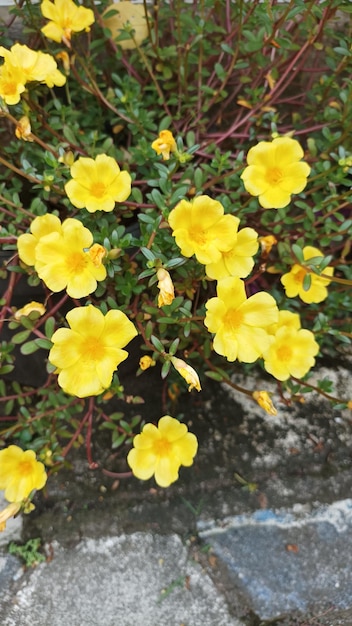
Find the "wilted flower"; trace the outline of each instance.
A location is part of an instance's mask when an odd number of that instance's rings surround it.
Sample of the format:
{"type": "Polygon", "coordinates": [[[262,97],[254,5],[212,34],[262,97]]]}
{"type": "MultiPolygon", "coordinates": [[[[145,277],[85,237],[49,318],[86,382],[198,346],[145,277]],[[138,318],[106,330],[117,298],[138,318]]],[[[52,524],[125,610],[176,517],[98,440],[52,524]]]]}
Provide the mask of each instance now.
{"type": "Polygon", "coordinates": [[[142,432],[133,439],[133,448],[127,456],[127,461],[134,475],[141,480],[146,480],[155,475],[156,483],[161,487],[167,487],[178,479],[180,466],[191,466],[198,447],[196,435],[188,432],[187,426],[171,416],[167,415],[160,419],[157,426],[149,423],[144,426],[142,432]]]}
{"type": "MultiPolygon", "coordinates": [[[[327,287],[331,281],[327,278],[315,274],[299,264],[294,264],[289,272],[285,274],[281,277],[281,282],[285,289],[286,296],[292,298],[298,295],[302,301],[309,304],[322,302],[328,295],[327,287]],[[304,280],[307,274],[310,274],[310,285],[308,289],[305,289],[304,280]]],[[[322,252],[316,248],[311,246],[307,246],[303,248],[303,258],[306,261],[314,257],[323,257],[322,252]]],[[[324,268],[324,275],[333,276],[334,269],[331,266],[324,268]]]]}
{"type": "Polygon", "coordinates": [[[199,262],[205,264],[218,263],[221,259],[222,253],[230,251],[236,242],[237,238],[238,219],[231,215],[224,215],[224,208],[220,202],[212,199],[206,195],[201,195],[190,201],[182,199],[170,213],[168,220],[177,244],[185,257],[190,257],[194,254],[199,262]]]}
{"type": "Polygon", "coordinates": [[[51,339],[53,345],[49,354],[49,361],[56,367],[59,374],[58,383],[66,393],[80,397],[84,397],[100,394],[111,385],[113,374],[119,364],[128,357],[128,351],[122,350],[137,334],[137,330],[133,324],[121,310],[111,310],[105,315],[97,308],[92,305],[82,307],[78,307],[69,311],[66,318],[71,328],[62,328],[55,331],[51,339]]]}
{"type": "Polygon", "coordinates": [[[84,297],[95,291],[98,281],[104,280],[106,276],[106,269],[99,259],[99,255],[90,254],[89,248],[93,243],[93,235],[78,219],[68,218],[62,224],[62,233],[53,232],[40,239],[35,248],[35,268],[39,276],[53,292],[58,292],[66,288],[68,295],[74,298],[84,297]]]}
{"type": "Polygon", "coordinates": [[[263,354],[265,370],[281,381],[285,381],[291,376],[301,378],[306,375],[311,368],[315,363],[314,357],[319,353],[319,345],[315,340],[312,332],[305,329],[297,329],[292,326],[281,326],[276,333],[271,339],[271,344],[263,354]]]}
{"type": "Polygon", "coordinates": [[[21,117],[16,126],[15,131],[15,136],[19,139],[21,139],[25,141],[33,142],[33,138],[31,132],[31,127],[29,118],[26,116],[22,116],[24,117],[21,117]]]}
{"type": "Polygon", "coordinates": [[[44,0],[41,4],[41,11],[44,17],[50,20],[41,30],[46,37],[58,43],[62,41],[68,46],[70,42],[72,33],[76,33],[85,30],[90,30],[90,26],[95,22],[93,10],[81,6],[77,6],[72,0],[55,0],[52,2],[49,0],[44,0]]]}
{"type": "Polygon", "coordinates": [[[208,277],[216,280],[220,280],[228,276],[236,276],[242,278],[247,277],[253,269],[254,263],[253,255],[258,251],[258,234],[254,229],[247,227],[240,230],[237,234],[237,240],[233,247],[228,252],[222,252],[220,260],[216,263],[211,263],[206,265],[206,273],[208,277]]]}
{"type": "Polygon", "coordinates": [[[259,241],[261,248],[262,254],[265,258],[266,257],[270,254],[272,247],[277,244],[277,239],[272,235],[269,235],[265,236],[259,237],[258,241],[259,241]]]}
{"type": "Polygon", "coordinates": [[[259,292],[247,298],[244,283],[239,277],[227,277],[218,282],[217,289],[217,297],[211,298],[206,304],[207,311],[204,323],[210,332],[215,334],[213,345],[215,352],[226,357],[229,362],[237,360],[249,363],[256,361],[270,345],[270,338],[266,329],[278,320],[278,311],[276,303],[272,296],[264,292],[259,292]]]}
{"type": "Polygon", "coordinates": [[[197,391],[201,391],[201,387],[199,378],[197,373],[195,369],[189,365],[183,360],[176,357],[171,357],[171,361],[173,365],[178,372],[185,380],[189,386],[189,390],[190,392],[194,387],[197,391]]]}
{"type": "Polygon", "coordinates": [[[157,287],[159,288],[160,292],[158,296],[158,306],[160,307],[171,304],[175,297],[173,284],[172,280],[168,271],[163,268],[159,268],[157,271],[158,282],[157,287]]]}
{"type": "Polygon", "coordinates": [[[272,400],[268,392],[267,392],[263,390],[261,391],[254,391],[252,395],[254,399],[259,405],[262,408],[270,415],[277,415],[277,411],[273,404],[272,400]]]}
{"type": "Polygon", "coordinates": [[[38,315],[38,317],[44,315],[46,311],[46,310],[45,306],[41,303],[34,301],[30,301],[32,302],[28,303],[23,307],[17,310],[14,314],[14,319],[18,320],[23,316],[28,316],[35,311],[38,315]]]}
{"type": "Polygon", "coordinates": [[[103,261],[103,260],[107,255],[107,251],[105,247],[101,245],[96,243],[97,244],[94,244],[89,248],[88,253],[93,263],[96,267],[100,267],[103,261]]]}
{"type": "Polygon", "coordinates": [[[100,154],[95,159],[84,157],[79,157],[77,161],[72,165],[70,170],[72,178],[65,186],[66,193],[71,203],[76,207],[80,209],[85,208],[92,213],[98,210],[109,212],[113,210],[116,202],[123,202],[128,198],[131,192],[131,175],[126,171],[121,171],[115,159],[104,154],[100,154]]]}
{"type": "Polygon", "coordinates": [[[292,194],[299,193],[305,188],[310,171],[308,164],[301,161],[304,153],[298,141],[289,137],[279,137],[270,142],[262,141],[250,149],[247,156],[247,166],[241,176],[247,191],[254,196],[258,196],[260,205],[264,208],[281,208],[288,205],[292,194]]]}
{"type": "Polygon", "coordinates": [[[175,152],[177,148],[175,140],[171,131],[167,130],[163,130],[159,132],[159,136],[151,145],[151,146],[159,156],[161,153],[164,160],[169,160],[170,156],[170,152],[175,152]]]}
{"type": "Polygon", "coordinates": [[[44,464],[36,460],[36,456],[34,450],[28,450],[24,451],[19,447],[15,445],[12,445],[0,451],[0,489],[5,491],[4,495],[7,501],[13,503],[17,503],[21,502],[29,496],[33,490],[43,488],[47,479],[44,464]]]}
{"type": "Polygon", "coordinates": [[[154,359],[152,359],[149,355],[145,355],[141,357],[139,361],[139,365],[140,369],[144,371],[150,368],[151,367],[155,366],[156,363],[154,359]]]}
{"type": "Polygon", "coordinates": [[[70,72],[71,63],[69,54],[64,50],[56,54],[55,57],[57,60],[61,61],[66,74],[67,76],[70,72]]]}
{"type": "Polygon", "coordinates": [[[12,517],[13,517],[20,511],[22,504],[21,502],[16,503],[15,501],[15,503],[11,503],[7,505],[4,509],[0,511],[0,532],[3,532],[6,528],[6,522],[12,517]]]}

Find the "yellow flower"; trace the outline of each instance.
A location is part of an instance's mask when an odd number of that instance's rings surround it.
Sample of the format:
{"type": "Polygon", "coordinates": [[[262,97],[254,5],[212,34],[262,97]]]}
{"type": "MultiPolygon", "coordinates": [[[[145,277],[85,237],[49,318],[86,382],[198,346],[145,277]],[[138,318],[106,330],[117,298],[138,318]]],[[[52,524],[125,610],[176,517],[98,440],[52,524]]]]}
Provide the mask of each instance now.
{"type": "Polygon", "coordinates": [[[222,252],[221,259],[216,263],[211,263],[206,265],[206,273],[208,277],[216,280],[220,280],[228,276],[236,276],[242,278],[247,277],[253,269],[254,263],[253,255],[258,251],[258,234],[254,229],[247,227],[240,230],[237,234],[237,239],[232,249],[226,252],[222,252]]]}
{"type": "Polygon", "coordinates": [[[44,0],[41,4],[41,11],[44,17],[50,20],[41,30],[46,37],[58,43],[62,41],[68,46],[70,42],[72,33],[80,32],[84,30],[88,31],[95,20],[93,11],[82,6],[78,6],[71,0],[55,0],[52,2],[49,0],[44,0]]]}
{"type": "Polygon", "coordinates": [[[39,276],[52,292],[58,292],[66,288],[68,295],[74,298],[84,297],[95,291],[98,281],[104,280],[106,276],[106,269],[97,256],[91,255],[89,249],[93,242],[93,235],[78,219],[68,218],[62,224],[62,233],[54,232],[40,238],[35,249],[35,268],[39,276]]]}
{"type": "Polygon", "coordinates": [[[292,328],[297,330],[301,328],[301,322],[299,314],[286,310],[279,310],[279,313],[277,323],[271,325],[267,328],[267,332],[271,335],[275,335],[278,329],[284,326],[288,326],[292,328]]]}
{"type": "Polygon", "coordinates": [[[65,85],[66,77],[58,70],[56,62],[52,56],[46,53],[34,51],[27,46],[22,44],[16,43],[8,51],[5,47],[0,47],[0,56],[4,57],[5,61],[4,67],[9,68],[11,72],[17,73],[23,83],[35,81],[46,84],[51,89],[54,85],[59,86],[65,85]]]}
{"type": "Polygon", "coordinates": [[[38,315],[38,317],[44,315],[46,311],[46,310],[45,306],[41,303],[34,301],[30,301],[32,302],[28,303],[23,307],[17,310],[14,314],[14,319],[18,320],[23,316],[29,316],[32,312],[36,312],[38,315]]]}
{"type": "Polygon", "coordinates": [[[190,392],[194,387],[197,391],[201,391],[201,387],[199,378],[197,373],[194,368],[189,365],[184,361],[176,357],[171,357],[171,361],[174,367],[185,380],[189,386],[189,390],[190,392]]]}
{"type": "Polygon", "coordinates": [[[16,126],[15,131],[15,136],[19,139],[21,139],[25,141],[33,142],[33,138],[31,132],[31,127],[29,118],[26,116],[22,116],[24,117],[21,117],[16,126]]]}
{"type": "Polygon", "coordinates": [[[221,260],[222,253],[230,251],[236,242],[238,221],[233,215],[224,215],[224,208],[220,202],[212,199],[206,195],[201,195],[190,201],[182,199],[170,213],[168,220],[177,244],[185,257],[190,257],[194,254],[199,262],[203,264],[216,263],[221,260]]]}
{"type": "Polygon", "coordinates": [[[281,381],[285,381],[291,376],[303,378],[315,363],[314,357],[319,353],[319,345],[315,340],[312,332],[305,329],[297,329],[292,326],[282,326],[277,331],[274,337],[271,338],[271,344],[263,354],[265,370],[281,381]]]}
{"type": "Polygon", "coordinates": [[[85,208],[92,213],[98,210],[109,212],[113,210],[116,202],[123,202],[128,198],[131,192],[131,175],[126,171],[121,171],[115,159],[104,154],[100,154],[94,159],[85,157],[81,157],[72,165],[70,170],[72,178],[65,186],[66,193],[71,203],[78,208],[85,208]]]}
{"type": "Polygon", "coordinates": [[[169,160],[170,156],[170,152],[175,152],[177,149],[176,142],[171,131],[167,130],[160,131],[159,136],[150,146],[156,151],[157,155],[162,154],[163,160],[169,160]]]}
{"type": "Polygon", "coordinates": [[[265,329],[278,320],[278,310],[274,298],[265,292],[259,292],[247,298],[243,281],[237,277],[227,277],[218,282],[217,291],[217,297],[211,298],[206,304],[207,313],[204,322],[209,331],[215,334],[213,345],[215,352],[226,357],[228,361],[241,361],[251,363],[259,359],[270,344],[270,337],[265,329]]]}
{"type": "Polygon", "coordinates": [[[160,290],[158,297],[158,307],[171,304],[175,297],[174,288],[169,272],[163,268],[159,268],[157,271],[158,282],[157,286],[160,290]]]}
{"type": "Polygon", "coordinates": [[[254,391],[252,395],[259,405],[262,408],[270,415],[277,415],[277,411],[273,404],[273,403],[270,396],[267,391],[261,390],[263,391],[254,391]]]}
{"type": "Polygon", "coordinates": [[[97,308],[92,305],[75,308],[68,312],[66,318],[71,328],[62,328],[55,331],[51,339],[53,345],[49,354],[49,361],[59,370],[58,383],[66,393],[80,397],[85,397],[99,394],[110,387],[113,375],[118,365],[128,357],[127,351],[122,350],[137,334],[136,328],[123,312],[116,310],[111,310],[105,315],[97,308]]]}
{"type": "Polygon", "coordinates": [[[187,426],[171,416],[167,415],[160,419],[157,426],[149,423],[144,426],[142,432],[133,439],[134,446],[127,456],[127,461],[134,475],[141,480],[147,480],[154,475],[156,483],[161,487],[167,487],[178,479],[180,466],[191,466],[198,447],[196,435],[188,432],[187,426]]]}
{"type": "Polygon", "coordinates": [[[62,233],[62,226],[59,218],[51,214],[45,214],[34,219],[30,227],[31,234],[27,233],[20,235],[17,240],[17,245],[19,257],[27,266],[34,266],[36,258],[35,256],[36,246],[41,238],[53,232],[62,233]]]}
{"type": "MultiPolygon", "coordinates": [[[[331,281],[327,278],[322,277],[317,275],[298,264],[294,264],[290,271],[281,277],[281,282],[285,289],[286,296],[292,298],[298,295],[302,301],[309,304],[322,302],[328,296],[327,286],[331,281]],[[309,272],[311,283],[309,289],[305,290],[303,286],[304,278],[309,272]]],[[[311,258],[324,256],[319,249],[307,245],[303,250],[303,255],[305,262],[311,258]]],[[[329,276],[333,276],[334,269],[330,266],[325,268],[323,273],[329,276]]]]}
{"type": "Polygon", "coordinates": [[[141,357],[139,361],[139,365],[140,369],[144,371],[150,368],[151,367],[155,366],[156,362],[148,355],[145,355],[141,357]]]}
{"type": "Polygon", "coordinates": [[[288,205],[292,194],[300,193],[305,188],[310,171],[310,166],[301,160],[304,154],[298,141],[289,137],[279,137],[270,142],[262,141],[250,149],[247,156],[247,166],[241,176],[247,191],[254,196],[259,196],[259,203],[264,208],[281,208],[288,205]]]}
{"type": "Polygon", "coordinates": [[[5,491],[4,496],[9,502],[18,503],[22,501],[30,495],[33,490],[43,488],[46,482],[47,477],[43,463],[36,460],[36,456],[34,450],[28,450],[24,451],[19,447],[15,445],[12,445],[0,451],[0,489],[5,491]]]}
{"type": "Polygon", "coordinates": [[[16,503],[11,503],[7,505],[4,509],[0,511],[0,532],[3,532],[6,528],[6,523],[10,518],[15,516],[19,511],[21,508],[22,504],[23,503],[20,502],[16,503]]]}
{"type": "Polygon", "coordinates": [[[22,72],[14,68],[3,65],[0,69],[0,96],[7,105],[14,105],[20,102],[21,95],[25,90],[25,78],[22,72]]]}

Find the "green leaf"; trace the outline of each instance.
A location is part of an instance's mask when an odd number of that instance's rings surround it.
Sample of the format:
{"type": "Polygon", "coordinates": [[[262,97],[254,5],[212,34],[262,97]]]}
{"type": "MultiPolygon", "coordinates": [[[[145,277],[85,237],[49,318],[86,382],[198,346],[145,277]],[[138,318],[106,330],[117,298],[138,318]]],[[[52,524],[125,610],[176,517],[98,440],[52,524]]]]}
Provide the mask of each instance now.
{"type": "Polygon", "coordinates": [[[37,345],[36,340],[34,340],[23,344],[20,349],[21,353],[24,355],[28,355],[33,353],[40,349],[40,346],[37,345]]]}
{"type": "Polygon", "coordinates": [[[25,342],[27,340],[31,333],[31,330],[23,330],[23,331],[16,333],[12,338],[12,342],[16,344],[20,344],[25,342]]]}
{"type": "Polygon", "coordinates": [[[43,338],[36,338],[35,341],[39,348],[50,350],[53,344],[52,343],[49,339],[43,338]]]}
{"type": "Polygon", "coordinates": [[[295,256],[299,263],[304,263],[304,259],[303,252],[302,248],[296,244],[292,244],[292,250],[295,256]]]}
{"type": "Polygon", "coordinates": [[[307,273],[305,274],[303,281],[303,289],[304,291],[308,291],[311,287],[312,277],[311,279],[311,274],[307,273]]]}
{"type": "Polygon", "coordinates": [[[170,370],[171,364],[171,362],[169,361],[165,361],[163,364],[161,371],[161,378],[164,379],[166,378],[170,370]]]}
{"type": "Polygon", "coordinates": [[[50,317],[46,320],[45,324],[44,331],[47,338],[50,339],[55,329],[55,319],[54,317],[50,317]]]}
{"type": "Polygon", "coordinates": [[[163,196],[158,189],[153,189],[150,195],[157,206],[158,208],[163,209],[165,208],[165,201],[163,196]]]}
{"type": "Polygon", "coordinates": [[[157,351],[164,353],[164,347],[160,340],[155,336],[153,335],[151,335],[150,339],[157,351]]]}
{"type": "Polygon", "coordinates": [[[219,382],[223,381],[223,377],[217,372],[211,371],[206,371],[204,372],[207,377],[219,382]]]}
{"type": "Polygon", "coordinates": [[[179,338],[176,338],[172,343],[169,348],[169,353],[171,356],[175,355],[176,351],[177,351],[180,340],[179,338]]]}
{"type": "Polygon", "coordinates": [[[149,249],[145,247],[141,247],[141,249],[140,249],[142,253],[148,260],[149,261],[155,261],[156,257],[153,252],[149,249]]]}

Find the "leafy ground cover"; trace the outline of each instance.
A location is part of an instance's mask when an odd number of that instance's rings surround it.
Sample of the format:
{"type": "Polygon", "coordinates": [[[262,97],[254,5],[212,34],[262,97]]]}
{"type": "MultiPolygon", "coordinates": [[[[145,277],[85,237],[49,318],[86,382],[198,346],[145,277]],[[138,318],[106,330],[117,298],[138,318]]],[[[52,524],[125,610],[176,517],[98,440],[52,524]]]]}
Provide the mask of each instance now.
{"type": "MultiPolygon", "coordinates": [[[[40,4],[17,1],[2,32],[0,79],[1,112],[0,193],[3,294],[0,313],[3,336],[1,347],[1,446],[5,470],[0,475],[0,488],[7,489],[10,480],[20,481],[24,450],[33,450],[50,475],[66,464],[70,448],[86,444],[88,461],[92,468],[91,444],[93,427],[111,432],[111,447],[127,452],[133,444],[126,469],[142,480],[154,476],[162,487],[176,481],[180,465],[191,466],[197,445],[176,402],[185,389],[200,391],[208,376],[254,399],[267,413],[277,413],[270,394],[264,389],[248,389],[236,383],[236,376],[259,368],[277,383],[278,400],[286,404],[302,401],[314,389],[339,408],[352,407],[350,398],[340,396],[328,380],[309,382],[317,360],[348,355],[351,332],[351,186],[352,164],[351,125],[351,4],[341,0],[274,2],[217,0],[161,2],[153,5],[86,3],[80,7],[69,0],[44,1],[40,4]],[[160,367],[164,414],[173,411],[175,417],[156,415],[148,425],[139,417],[137,404],[149,399],[125,393],[117,367],[129,357],[130,348],[139,355],[132,375],[147,377],[149,367],[160,367]],[[19,354],[31,364],[38,355],[44,379],[38,386],[16,376],[19,354]],[[14,296],[28,287],[39,289],[37,299],[18,304],[14,296]],[[13,42],[8,23],[22,19],[24,41],[13,42]],[[136,405],[136,414],[126,420],[123,404],[136,405]],[[119,410],[110,410],[112,400],[118,401],[119,410]]],[[[15,493],[8,490],[11,515],[17,502],[28,511],[39,468],[32,461],[27,467],[29,477],[15,493]]]]}

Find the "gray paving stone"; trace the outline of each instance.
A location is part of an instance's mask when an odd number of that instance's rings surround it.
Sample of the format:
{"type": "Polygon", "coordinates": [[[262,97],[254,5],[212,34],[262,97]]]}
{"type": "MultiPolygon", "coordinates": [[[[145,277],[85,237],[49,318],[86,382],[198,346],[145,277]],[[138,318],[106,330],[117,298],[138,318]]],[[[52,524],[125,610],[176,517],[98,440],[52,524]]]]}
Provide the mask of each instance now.
{"type": "Polygon", "coordinates": [[[201,566],[189,559],[188,551],[177,535],[160,536],[149,533],[135,533],[131,535],[84,540],[72,550],[61,547],[58,543],[54,547],[54,557],[51,563],[42,563],[27,576],[12,599],[12,604],[5,602],[2,608],[0,599],[0,626],[60,626],[67,624],[74,626],[157,626],[241,626],[240,622],[230,616],[223,598],[201,566]]]}
{"type": "Polygon", "coordinates": [[[272,619],[296,611],[335,609],[342,610],[352,609],[352,499],[347,499],[328,506],[322,506],[310,512],[304,507],[298,505],[290,510],[280,511],[260,510],[251,515],[241,515],[222,520],[220,528],[216,522],[199,523],[200,536],[213,547],[214,551],[227,565],[236,585],[247,595],[251,607],[261,619],[272,619]]]}

